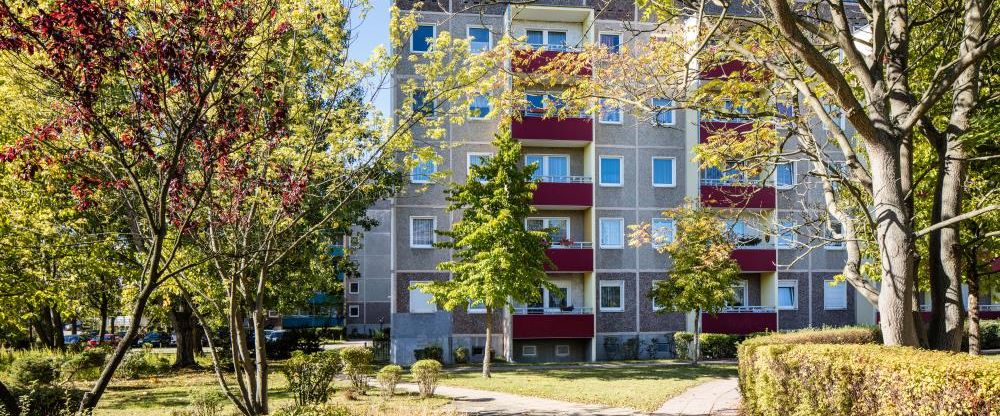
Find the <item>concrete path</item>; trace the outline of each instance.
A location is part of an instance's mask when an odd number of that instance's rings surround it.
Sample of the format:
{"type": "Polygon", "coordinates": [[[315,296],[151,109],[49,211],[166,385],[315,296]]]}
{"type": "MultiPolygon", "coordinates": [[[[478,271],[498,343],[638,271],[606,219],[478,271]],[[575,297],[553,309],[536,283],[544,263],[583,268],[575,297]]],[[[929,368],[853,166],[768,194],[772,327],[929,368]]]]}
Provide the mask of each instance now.
{"type": "Polygon", "coordinates": [[[736,378],[729,378],[701,384],[691,388],[664,403],[654,414],[664,416],[682,416],[707,415],[716,416],[734,416],[739,414],[740,397],[738,387],[738,382],[736,378]]]}
{"type": "MultiPolygon", "coordinates": [[[[607,407],[598,405],[581,404],[556,400],[530,397],[498,392],[462,388],[446,386],[438,386],[435,391],[436,395],[452,398],[453,402],[449,406],[457,412],[473,415],[492,416],[506,416],[523,415],[540,416],[557,415],[580,416],[637,416],[645,414],[632,409],[607,407]]],[[[403,390],[414,392],[418,391],[416,385],[409,383],[403,383],[398,386],[403,390]]]]}

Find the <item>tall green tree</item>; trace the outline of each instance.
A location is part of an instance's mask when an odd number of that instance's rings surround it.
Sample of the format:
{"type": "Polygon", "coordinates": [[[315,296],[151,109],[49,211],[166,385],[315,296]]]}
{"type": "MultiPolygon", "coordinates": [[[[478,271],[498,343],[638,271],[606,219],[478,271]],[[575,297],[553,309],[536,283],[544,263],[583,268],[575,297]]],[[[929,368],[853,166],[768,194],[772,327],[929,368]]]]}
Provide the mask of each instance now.
{"type": "Polygon", "coordinates": [[[739,281],[739,266],[730,255],[734,247],[727,234],[725,225],[715,213],[689,204],[683,207],[662,212],[665,218],[674,218],[677,231],[664,233],[650,230],[648,224],[633,226],[630,241],[631,246],[653,244],[657,251],[670,257],[672,264],[667,279],[656,282],[648,294],[658,307],[657,313],[695,311],[693,357],[695,364],[700,356],[699,343],[702,313],[716,314],[734,300],[733,285],[739,281]]]}
{"type": "MultiPolygon", "coordinates": [[[[449,239],[436,246],[454,250],[454,260],[438,264],[438,269],[451,271],[451,280],[418,284],[417,287],[432,295],[434,300],[446,310],[472,305],[481,305],[485,310],[487,346],[484,350],[482,377],[490,377],[491,352],[489,347],[493,331],[493,321],[497,313],[508,310],[518,303],[526,303],[539,300],[541,286],[556,291],[555,287],[547,278],[546,269],[551,263],[545,252],[549,242],[546,230],[533,231],[526,228],[525,219],[536,211],[532,204],[532,195],[537,186],[532,177],[535,165],[520,166],[521,145],[511,138],[509,129],[502,128],[495,136],[492,142],[497,151],[495,155],[484,159],[483,163],[472,167],[468,180],[462,184],[453,184],[447,191],[448,211],[461,211],[462,219],[452,225],[451,230],[438,232],[449,239]]],[[[501,122],[501,126],[510,124],[501,122]]]]}

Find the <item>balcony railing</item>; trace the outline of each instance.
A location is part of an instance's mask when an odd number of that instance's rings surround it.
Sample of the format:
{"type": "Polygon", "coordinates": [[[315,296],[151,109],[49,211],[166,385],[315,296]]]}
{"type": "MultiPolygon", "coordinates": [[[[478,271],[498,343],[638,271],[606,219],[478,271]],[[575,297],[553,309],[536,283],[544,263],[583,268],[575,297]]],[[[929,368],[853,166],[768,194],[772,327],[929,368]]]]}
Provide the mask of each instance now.
{"type": "Polygon", "coordinates": [[[593,259],[593,242],[567,242],[567,244],[553,243],[546,251],[547,255],[554,265],[554,269],[549,270],[555,272],[588,272],[593,271],[594,266],[593,259]]]}
{"type": "Polygon", "coordinates": [[[514,315],[570,315],[593,314],[593,308],[589,307],[580,307],[571,306],[564,308],[554,308],[532,307],[528,307],[514,308],[514,315]]]}
{"type": "Polygon", "coordinates": [[[776,308],[771,306],[747,305],[741,306],[729,306],[725,307],[722,311],[724,313],[771,313],[776,312],[776,308]]]}
{"type": "Polygon", "coordinates": [[[582,48],[573,47],[563,44],[546,44],[528,43],[524,42],[519,44],[522,48],[529,48],[533,50],[540,50],[560,52],[581,52],[582,48]]]}
{"type": "Polygon", "coordinates": [[[762,248],[769,249],[774,248],[774,244],[768,236],[764,234],[750,233],[736,234],[732,232],[729,236],[730,241],[734,244],[736,249],[747,249],[762,248]]]}
{"type": "Polygon", "coordinates": [[[533,178],[540,180],[543,183],[580,183],[591,184],[593,180],[591,176],[537,176],[533,178]]]}
{"type": "Polygon", "coordinates": [[[552,249],[593,249],[593,242],[569,242],[565,244],[557,242],[552,242],[549,248],[552,249]]]}
{"type": "Polygon", "coordinates": [[[981,311],[996,312],[1000,312],[1000,304],[992,304],[990,305],[979,305],[979,310],[981,311]]]}

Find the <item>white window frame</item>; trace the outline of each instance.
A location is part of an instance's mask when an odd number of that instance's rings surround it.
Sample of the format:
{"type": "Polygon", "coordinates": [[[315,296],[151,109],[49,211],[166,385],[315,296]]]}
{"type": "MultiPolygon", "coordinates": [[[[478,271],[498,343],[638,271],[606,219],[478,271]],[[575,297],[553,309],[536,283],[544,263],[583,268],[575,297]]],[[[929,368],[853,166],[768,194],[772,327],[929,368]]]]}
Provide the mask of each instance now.
{"type": "Polygon", "coordinates": [[[625,244],[624,223],[624,218],[618,217],[603,217],[599,219],[599,225],[598,229],[599,233],[599,245],[601,249],[624,249],[625,244]],[[605,245],[603,238],[603,228],[601,223],[606,220],[611,221],[617,221],[619,226],[618,228],[621,238],[622,244],[618,245],[605,245]]]}
{"type": "MultiPolygon", "coordinates": [[[[550,305],[550,292],[547,288],[543,288],[543,308],[547,311],[561,311],[561,305],[550,305]]],[[[552,282],[559,289],[566,289],[566,296],[565,300],[568,307],[573,307],[572,296],[572,288],[569,283],[561,282],[552,282]]]]}
{"type": "Polygon", "coordinates": [[[623,187],[624,179],[624,160],[623,156],[611,155],[603,155],[599,157],[598,171],[599,169],[598,176],[599,186],[604,187],[623,187]],[[603,174],[601,161],[605,159],[617,159],[619,163],[619,182],[617,183],[604,182],[602,174],[603,174]]]}
{"type": "Polygon", "coordinates": [[[621,32],[615,31],[600,31],[597,37],[597,41],[599,45],[604,45],[601,42],[601,35],[610,35],[618,37],[618,51],[613,53],[620,53],[623,42],[623,37],[621,32]]]}
{"type": "Polygon", "coordinates": [[[489,96],[484,94],[475,96],[473,99],[480,97],[484,97],[490,105],[487,112],[486,116],[473,116],[470,107],[469,120],[475,120],[480,121],[489,119],[489,115],[491,114],[493,109],[491,104],[489,102],[489,96]]]}
{"type": "MultiPolygon", "coordinates": [[[[426,306],[434,308],[433,310],[427,311],[417,311],[415,312],[413,306],[414,304],[412,295],[414,291],[418,291],[423,292],[418,288],[414,289],[409,289],[408,292],[409,296],[408,303],[408,309],[409,313],[434,313],[438,310],[436,304],[428,302],[426,306]]],[[[431,281],[411,281],[410,284],[412,286],[415,284],[425,283],[429,283],[431,281]]]]}
{"type": "Polygon", "coordinates": [[[847,283],[844,281],[839,282],[836,286],[831,286],[830,284],[837,281],[833,279],[824,279],[823,282],[824,287],[823,298],[823,302],[824,310],[848,310],[848,298],[847,283]],[[828,303],[827,298],[827,292],[836,288],[842,288],[844,294],[843,299],[844,299],[843,306],[834,305],[832,308],[828,303]]]}
{"type": "Polygon", "coordinates": [[[560,357],[566,357],[570,356],[571,352],[570,345],[566,344],[559,344],[555,346],[555,350],[554,352],[555,356],[560,357]],[[562,348],[566,349],[564,353],[561,353],[560,350],[562,348]]]}
{"type": "Polygon", "coordinates": [[[527,357],[533,357],[537,356],[537,346],[535,345],[522,345],[522,354],[520,355],[527,357]]]}
{"type": "MultiPolygon", "coordinates": [[[[842,241],[831,241],[824,245],[824,249],[834,251],[840,251],[845,250],[845,241],[841,240],[842,241]]],[[[825,230],[831,233],[829,237],[831,240],[837,237],[834,235],[835,231],[830,227],[825,228],[825,230]]],[[[843,225],[839,223],[831,223],[831,225],[839,225],[841,228],[839,232],[843,238],[843,225]]]]}
{"type": "MultiPolygon", "coordinates": [[[[467,178],[471,177],[471,168],[472,164],[471,162],[472,156],[480,156],[491,157],[495,154],[487,152],[469,152],[466,156],[466,172],[467,178]]],[[[481,179],[480,182],[485,182],[487,179],[481,179]]]]}
{"type": "Polygon", "coordinates": [[[565,158],[566,160],[567,173],[566,177],[572,176],[571,171],[572,157],[568,154],[537,154],[534,153],[530,154],[525,154],[524,161],[525,166],[529,165],[528,158],[531,157],[542,157],[541,173],[540,176],[544,178],[551,178],[556,176],[550,175],[549,170],[550,167],[549,158],[565,158]]]}
{"type": "Polygon", "coordinates": [[[360,317],[360,305],[354,304],[348,306],[348,317],[355,318],[360,317]]]}
{"type": "MultiPolygon", "coordinates": [[[[549,41],[549,36],[550,32],[555,32],[564,33],[566,36],[566,45],[563,45],[563,48],[568,49],[570,48],[569,43],[569,31],[565,29],[544,29],[540,28],[526,27],[524,33],[527,42],[527,31],[538,31],[542,32],[543,37],[542,41],[544,42],[540,46],[545,46],[547,51],[559,51],[557,50],[549,49],[550,46],[549,41]]],[[[528,43],[532,46],[536,46],[536,45],[528,43]]]]}
{"type": "Polygon", "coordinates": [[[466,38],[470,40],[470,53],[475,54],[483,53],[481,51],[479,52],[472,50],[472,40],[471,29],[486,29],[488,34],[488,42],[487,50],[491,49],[493,45],[492,29],[490,27],[482,25],[466,25],[466,38]]]}
{"type": "Polygon", "coordinates": [[[474,303],[470,302],[467,308],[467,313],[470,314],[485,314],[486,312],[485,304],[480,303],[478,304],[482,304],[482,307],[476,307],[474,303]]]}
{"type": "Polygon", "coordinates": [[[624,116],[623,117],[623,112],[621,107],[614,107],[604,104],[605,99],[600,99],[600,107],[598,117],[598,121],[600,124],[617,125],[622,125],[624,116]],[[618,117],[618,121],[610,121],[605,119],[605,115],[609,113],[604,108],[608,108],[617,110],[618,117]]]}
{"type": "Polygon", "coordinates": [[[733,288],[740,287],[742,288],[742,299],[739,299],[741,306],[748,306],[748,282],[746,279],[742,279],[736,284],[732,285],[733,288]]]}
{"type": "MultiPolygon", "coordinates": [[[[655,299],[651,299],[651,304],[652,308],[654,311],[658,311],[661,309],[661,305],[657,304],[655,299]]],[[[650,291],[651,289],[651,291],[655,288],[659,281],[660,282],[661,282],[665,279],[656,279],[651,281],[650,291]]]]}
{"type": "Polygon", "coordinates": [[[797,182],[797,176],[796,165],[793,161],[777,162],[776,164],[775,171],[775,186],[777,189],[784,190],[792,189],[796,186],[797,182]],[[780,185],[778,182],[778,172],[777,174],[778,165],[787,165],[791,166],[791,183],[786,185],[780,185]]]}
{"type": "MultiPolygon", "coordinates": [[[[551,228],[549,224],[550,220],[566,220],[565,239],[571,239],[572,234],[571,231],[571,222],[569,217],[529,217],[525,219],[525,229],[528,229],[528,221],[533,220],[543,220],[543,228],[551,228]]],[[[551,243],[554,244],[559,244],[558,240],[551,243]]]]}
{"type": "Polygon", "coordinates": [[[793,293],[793,306],[782,306],[777,304],[779,299],[777,294],[775,300],[776,308],[780,310],[798,310],[799,301],[798,286],[798,281],[789,279],[779,279],[776,286],[779,290],[782,287],[792,287],[793,293]]]}
{"type": "MultiPolygon", "coordinates": [[[[410,44],[410,52],[417,54],[423,54],[431,51],[432,41],[428,43],[428,49],[425,51],[419,51],[415,50],[414,44],[415,38],[411,31],[410,44]]],[[[424,24],[419,24],[413,29],[415,30],[422,26],[428,26],[432,27],[433,34],[430,39],[436,39],[438,33],[436,24],[430,24],[422,23],[424,24]]]]}
{"type": "Polygon", "coordinates": [[[779,220],[775,236],[775,247],[779,249],[793,249],[797,240],[794,230],[795,226],[796,226],[794,221],[785,219],[786,220],[779,220]],[[787,232],[790,233],[791,237],[790,241],[786,244],[782,236],[787,232]]]}
{"type": "Polygon", "coordinates": [[[436,224],[437,218],[433,216],[410,216],[409,230],[410,238],[410,248],[424,249],[428,249],[433,248],[433,245],[436,241],[436,233],[434,232],[437,228],[436,224]],[[432,241],[431,245],[417,244],[414,241],[415,234],[414,231],[414,220],[425,220],[427,219],[432,220],[432,241]]]}
{"type": "Polygon", "coordinates": [[[624,281],[620,280],[610,280],[608,281],[602,281],[599,283],[598,298],[598,305],[601,312],[624,312],[625,306],[625,288],[624,281]],[[606,307],[602,305],[603,295],[603,287],[619,287],[619,307],[606,307]]]}
{"type": "Polygon", "coordinates": [[[348,282],[348,293],[351,294],[359,294],[360,292],[360,282],[354,281],[352,282],[348,282]]]}
{"type": "MultiPolygon", "coordinates": [[[[670,123],[660,123],[657,117],[660,112],[654,111],[652,113],[652,117],[651,122],[654,126],[663,127],[667,127],[676,126],[677,120],[676,121],[677,115],[676,110],[665,110],[665,112],[670,114],[670,123]]],[[[661,99],[666,100],[672,103],[676,101],[666,98],[650,98],[650,107],[656,106],[655,105],[652,100],[661,99]]]]}
{"type": "Polygon", "coordinates": [[[433,183],[433,179],[429,177],[438,171],[437,162],[433,160],[428,160],[426,161],[420,162],[412,168],[411,167],[409,178],[410,176],[410,183],[415,184],[428,184],[433,183]],[[415,179],[416,177],[414,170],[425,163],[430,163],[432,169],[427,180],[419,179],[415,179]]]}
{"type": "Polygon", "coordinates": [[[676,173],[677,167],[677,162],[675,157],[653,156],[651,159],[651,183],[654,188],[672,188],[676,187],[677,179],[676,173]],[[657,184],[655,181],[655,162],[658,160],[671,160],[671,183],[667,184],[657,184]]]}
{"type": "Polygon", "coordinates": [[[666,241],[662,242],[652,241],[653,247],[658,248],[662,247],[675,241],[677,236],[676,220],[672,218],[652,218],[650,223],[651,227],[650,229],[651,237],[652,238],[656,228],[654,225],[655,222],[660,221],[667,221],[670,225],[671,238],[666,241]]]}

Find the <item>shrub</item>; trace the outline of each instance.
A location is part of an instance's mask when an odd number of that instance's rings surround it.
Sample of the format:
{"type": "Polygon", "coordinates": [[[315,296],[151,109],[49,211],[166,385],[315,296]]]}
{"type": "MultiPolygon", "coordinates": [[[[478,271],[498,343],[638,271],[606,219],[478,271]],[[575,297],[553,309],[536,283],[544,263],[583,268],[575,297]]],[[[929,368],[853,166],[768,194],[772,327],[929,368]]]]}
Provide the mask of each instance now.
{"type": "Polygon", "coordinates": [[[688,359],[692,358],[690,350],[694,338],[694,334],[689,332],[674,332],[674,339],[675,357],[681,359],[688,359]]]}
{"type": "Polygon", "coordinates": [[[60,367],[60,373],[67,382],[74,379],[77,374],[88,371],[97,370],[103,367],[105,363],[107,354],[105,349],[94,349],[84,350],[79,353],[67,357],[60,367]]]}
{"type": "Polygon", "coordinates": [[[459,347],[455,349],[454,354],[455,363],[460,364],[465,364],[469,362],[469,349],[465,347],[459,347]]]}
{"type": "Polygon", "coordinates": [[[56,380],[58,373],[57,359],[51,356],[38,354],[28,354],[15,359],[11,366],[11,377],[14,383],[22,385],[37,384],[47,385],[56,380]]]}
{"type": "Polygon", "coordinates": [[[312,354],[306,354],[301,351],[295,351],[280,371],[285,375],[296,404],[302,405],[309,404],[318,404],[326,402],[334,389],[333,384],[337,375],[343,367],[339,354],[335,351],[325,351],[312,354]]]}
{"type": "Polygon", "coordinates": [[[744,410],[750,415],[818,414],[831,415],[887,415],[992,414],[1000,408],[1000,363],[972,356],[902,347],[886,347],[872,343],[874,331],[867,328],[849,328],[827,331],[808,331],[762,337],[746,341],[739,348],[739,377],[744,410]],[[812,340],[821,340],[822,344],[812,344],[812,340]],[[851,344],[861,340],[865,344],[851,344]]]}
{"type": "Polygon", "coordinates": [[[985,320],[980,322],[980,345],[982,349],[996,349],[1000,348],[1000,320],[985,320]]]}
{"type": "Polygon", "coordinates": [[[372,372],[371,365],[374,355],[372,349],[367,347],[354,346],[344,348],[340,350],[340,356],[344,365],[344,373],[352,383],[352,387],[362,393],[367,387],[367,379],[372,372]]]}
{"type": "Polygon", "coordinates": [[[829,344],[880,344],[882,340],[880,331],[875,327],[859,326],[855,327],[808,329],[791,332],[756,337],[743,343],[752,345],[761,344],[803,344],[807,343],[814,344],[820,343],[829,344]]]}
{"type": "Polygon", "coordinates": [[[420,360],[429,359],[435,360],[439,362],[443,362],[443,349],[439,346],[428,346],[423,348],[414,350],[414,356],[416,360],[420,360]]]}
{"type": "Polygon", "coordinates": [[[218,416],[223,414],[223,410],[225,405],[226,399],[222,394],[214,390],[209,391],[202,391],[194,393],[192,400],[188,410],[180,411],[173,411],[171,416],[218,416]]]}
{"type": "Polygon", "coordinates": [[[701,334],[699,338],[700,342],[701,355],[706,359],[731,359],[736,358],[737,350],[737,345],[740,339],[738,336],[725,334],[701,334]]]}
{"type": "Polygon", "coordinates": [[[16,386],[11,388],[11,393],[18,398],[21,410],[21,416],[63,416],[73,415],[85,391],[50,385],[40,385],[36,384],[28,386],[16,386]]]}
{"type": "Polygon", "coordinates": [[[394,365],[390,364],[383,367],[377,374],[377,379],[381,386],[383,396],[387,398],[393,396],[397,385],[401,379],[403,374],[403,369],[398,365],[394,365]]]}
{"type": "Polygon", "coordinates": [[[350,409],[342,405],[310,405],[302,406],[296,405],[277,410],[270,415],[275,416],[351,416],[356,415],[350,409]]]}
{"type": "Polygon", "coordinates": [[[412,365],[411,372],[419,387],[420,397],[425,398],[431,396],[434,392],[441,374],[442,364],[436,360],[424,359],[416,362],[412,365]]]}
{"type": "Polygon", "coordinates": [[[154,373],[156,369],[150,362],[148,355],[144,352],[137,352],[133,351],[126,354],[123,358],[117,370],[119,375],[126,379],[136,379],[141,377],[146,374],[154,373]]]}

